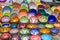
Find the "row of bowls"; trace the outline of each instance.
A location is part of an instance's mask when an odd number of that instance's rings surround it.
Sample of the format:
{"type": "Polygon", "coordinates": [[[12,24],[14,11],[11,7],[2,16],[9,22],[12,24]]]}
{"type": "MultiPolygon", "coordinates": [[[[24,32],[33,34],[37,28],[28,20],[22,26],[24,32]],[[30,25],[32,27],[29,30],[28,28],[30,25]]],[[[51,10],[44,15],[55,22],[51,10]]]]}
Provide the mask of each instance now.
{"type": "Polygon", "coordinates": [[[27,28],[17,29],[19,28],[10,29],[10,27],[4,27],[0,29],[0,32],[3,33],[8,32],[12,34],[18,33],[23,34],[33,34],[31,35],[40,34],[51,34],[49,33],[53,34],[51,33],[56,34],[58,34],[60,31],[59,29],[55,28],[50,28],[52,29],[46,28],[39,28],[41,29],[37,28],[33,28],[29,29],[27,28]]]}
{"type": "Polygon", "coordinates": [[[29,14],[29,16],[22,16],[19,20],[18,16],[12,16],[12,17],[4,16],[1,18],[1,22],[6,22],[7,23],[7,22],[11,22],[11,23],[55,23],[58,22],[59,23],[60,22],[60,19],[59,16],[56,18],[54,15],[47,15],[46,13],[45,15],[40,15],[39,13],[38,14],[36,14],[36,16],[33,15],[33,14],[29,14]],[[46,15],[47,15],[47,16],[46,15]]]}
{"type": "Polygon", "coordinates": [[[52,40],[52,35],[48,34],[36,35],[20,35],[19,34],[15,35],[17,34],[13,35],[13,36],[8,33],[3,33],[0,38],[3,40],[52,40]],[[49,37],[49,38],[48,39],[48,37],[49,37]]]}

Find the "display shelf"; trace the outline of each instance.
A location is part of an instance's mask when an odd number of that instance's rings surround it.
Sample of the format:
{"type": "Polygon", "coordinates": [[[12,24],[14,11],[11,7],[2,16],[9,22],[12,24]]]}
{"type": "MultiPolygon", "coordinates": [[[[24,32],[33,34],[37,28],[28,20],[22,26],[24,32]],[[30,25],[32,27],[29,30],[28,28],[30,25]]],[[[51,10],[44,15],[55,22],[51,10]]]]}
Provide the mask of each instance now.
{"type": "Polygon", "coordinates": [[[45,2],[50,4],[53,5],[60,5],[60,2],[45,2]]]}

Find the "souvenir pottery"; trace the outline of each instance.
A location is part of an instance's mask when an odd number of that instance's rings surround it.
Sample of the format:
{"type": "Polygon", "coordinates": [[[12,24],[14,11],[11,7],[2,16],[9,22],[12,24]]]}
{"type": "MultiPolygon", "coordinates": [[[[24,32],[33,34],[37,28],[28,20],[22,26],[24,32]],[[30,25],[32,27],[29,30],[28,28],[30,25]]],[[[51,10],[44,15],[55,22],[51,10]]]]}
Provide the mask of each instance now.
{"type": "Polygon", "coordinates": [[[40,4],[41,5],[43,4],[40,2],[36,2],[37,8],[40,4]]]}
{"type": "Polygon", "coordinates": [[[2,11],[3,7],[2,9],[2,6],[0,6],[0,18],[3,16],[2,11]]]}
{"type": "Polygon", "coordinates": [[[11,5],[15,8],[18,8],[20,11],[20,4],[19,4],[15,2],[11,5]]]}
{"type": "Polygon", "coordinates": [[[36,28],[45,28],[44,24],[36,24],[36,28]]]}
{"type": "Polygon", "coordinates": [[[28,4],[24,3],[23,4],[22,2],[21,7],[24,6],[26,6],[28,9],[28,4]]]}
{"type": "Polygon", "coordinates": [[[39,34],[39,29],[35,28],[31,28],[33,29],[30,29],[30,34],[35,35],[39,34]]]}
{"type": "Polygon", "coordinates": [[[13,4],[12,13],[13,15],[13,13],[17,13],[18,14],[20,10],[20,5],[16,3],[17,4],[13,4]]]}
{"type": "Polygon", "coordinates": [[[46,28],[41,28],[40,31],[40,33],[45,34],[49,34],[50,33],[50,29],[46,28]]]}
{"type": "Polygon", "coordinates": [[[38,5],[38,9],[43,9],[46,8],[42,5],[38,5]]]}
{"type": "Polygon", "coordinates": [[[29,36],[25,35],[23,35],[22,37],[21,35],[21,40],[29,40],[29,36]]]}
{"type": "Polygon", "coordinates": [[[8,23],[4,23],[3,22],[2,27],[10,27],[10,24],[8,23]]]}
{"type": "Polygon", "coordinates": [[[46,23],[48,20],[46,16],[41,16],[37,19],[39,19],[39,22],[46,23]]]}
{"type": "Polygon", "coordinates": [[[18,14],[20,9],[19,9],[16,7],[15,6],[12,10],[12,14],[16,13],[17,14],[18,14]]]}
{"type": "Polygon", "coordinates": [[[41,36],[37,35],[32,35],[31,37],[30,35],[30,40],[41,40],[41,36]]]}
{"type": "Polygon", "coordinates": [[[3,33],[1,36],[1,38],[2,40],[9,39],[11,35],[8,33],[3,33]]]}
{"type": "Polygon", "coordinates": [[[2,33],[9,32],[10,30],[10,28],[8,27],[2,27],[1,30],[2,33]]]}
{"type": "Polygon", "coordinates": [[[24,3],[28,4],[33,1],[29,0],[24,0],[24,3]]]}
{"type": "Polygon", "coordinates": [[[55,16],[51,15],[48,17],[48,22],[51,23],[55,23],[57,20],[55,16]]]}
{"type": "Polygon", "coordinates": [[[11,40],[19,40],[20,39],[19,35],[14,35],[11,40]]]}
{"type": "Polygon", "coordinates": [[[57,21],[60,22],[60,15],[57,16],[57,21]]]}
{"type": "Polygon", "coordinates": [[[0,21],[3,16],[2,12],[0,10],[0,21]]]}
{"type": "Polygon", "coordinates": [[[20,12],[27,12],[25,13],[29,12],[25,9],[21,9],[20,12]]]}
{"type": "Polygon", "coordinates": [[[39,13],[37,13],[36,16],[38,18],[42,15],[39,13]]]}
{"type": "Polygon", "coordinates": [[[52,40],[52,35],[48,34],[42,34],[41,36],[42,40],[52,40]]]}
{"type": "Polygon", "coordinates": [[[27,24],[27,28],[36,28],[35,24],[27,24]]]}
{"type": "Polygon", "coordinates": [[[26,28],[27,26],[27,24],[21,24],[23,23],[19,24],[18,25],[19,30],[21,28],[26,28]]]}
{"type": "Polygon", "coordinates": [[[54,12],[59,14],[60,12],[60,10],[56,9],[54,9],[54,12]]]}
{"type": "Polygon", "coordinates": [[[14,0],[12,1],[20,4],[25,0],[14,0]]]}
{"type": "Polygon", "coordinates": [[[2,7],[3,9],[6,5],[7,6],[4,2],[0,2],[0,4],[2,7]]]}
{"type": "Polygon", "coordinates": [[[10,20],[11,23],[17,23],[19,20],[17,16],[12,16],[10,20]]]}
{"type": "Polygon", "coordinates": [[[58,3],[58,6],[55,2],[54,5],[52,2],[50,5],[49,1],[48,3],[47,0],[46,0],[42,1],[44,0],[0,0],[0,40],[60,40],[59,36],[60,38],[60,7],[58,3]],[[44,1],[45,1],[46,1],[45,3],[44,1]]]}
{"type": "Polygon", "coordinates": [[[60,23],[55,23],[52,25],[56,26],[54,27],[60,29],[60,23]]]}
{"type": "Polygon", "coordinates": [[[6,6],[5,6],[2,11],[3,15],[6,16],[10,16],[12,11],[12,9],[10,7],[6,6]]]}
{"type": "Polygon", "coordinates": [[[32,0],[32,2],[34,2],[37,6],[41,4],[40,1],[41,0],[32,0]]]}
{"type": "Polygon", "coordinates": [[[48,20],[49,15],[50,14],[44,14],[44,17],[45,15],[48,20]]]}
{"type": "Polygon", "coordinates": [[[6,16],[3,16],[1,19],[2,22],[10,22],[10,17],[6,16]]]}
{"type": "Polygon", "coordinates": [[[56,6],[52,6],[51,9],[54,13],[54,9],[56,9],[56,6]]]}
{"type": "Polygon", "coordinates": [[[37,11],[37,7],[35,3],[34,2],[30,2],[29,5],[29,9],[36,9],[37,11]]]}
{"type": "Polygon", "coordinates": [[[6,6],[12,5],[13,1],[11,0],[6,0],[5,4],[8,5],[6,6]]]}
{"type": "Polygon", "coordinates": [[[31,13],[32,14],[28,14],[28,19],[30,19],[30,17],[35,16],[35,15],[31,13]]]}
{"type": "Polygon", "coordinates": [[[52,37],[54,38],[51,40],[60,40],[60,33],[56,34],[58,35],[53,35],[52,37]]]}
{"type": "Polygon", "coordinates": [[[23,28],[24,29],[20,29],[19,33],[22,34],[29,34],[29,29],[23,28]]]}
{"type": "Polygon", "coordinates": [[[28,23],[28,17],[26,16],[24,16],[20,18],[20,22],[23,23],[28,23]]]}
{"type": "Polygon", "coordinates": [[[49,8],[46,10],[45,10],[47,14],[51,14],[50,15],[54,12],[49,8]]]}
{"type": "Polygon", "coordinates": [[[18,24],[11,24],[10,28],[17,28],[18,24]]]}
{"type": "Polygon", "coordinates": [[[37,14],[37,11],[34,9],[30,9],[28,13],[31,13],[35,15],[37,14]]]}
{"type": "Polygon", "coordinates": [[[50,6],[47,2],[45,5],[42,5],[46,8],[50,8],[50,6]]]}
{"type": "Polygon", "coordinates": [[[31,16],[29,20],[31,24],[32,23],[38,23],[38,20],[36,16],[31,16]]]}
{"type": "Polygon", "coordinates": [[[40,9],[39,8],[38,13],[41,13],[42,15],[47,13],[44,11],[46,10],[40,9]]]}
{"type": "Polygon", "coordinates": [[[20,10],[24,9],[28,11],[29,10],[27,6],[21,6],[20,10]]]}
{"type": "Polygon", "coordinates": [[[59,33],[59,29],[55,28],[51,28],[50,31],[55,34],[58,34],[59,33]]]}
{"type": "Polygon", "coordinates": [[[52,24],[45,24],[45,27],[49,28],[53,28],[55,26],[52,24]]]}
{"type": "Polygon", "coordinates": [[[9,32],[9,33],[14,34],[18,33],[19,31],[16,27],[15,29],[11,29],[9,32]]]}
{"type": "Polygon", "coordinates": [[[27,16],[27,11],[24,9],[23,9],[19,12],[18,16],[19,20],[22,16],[27,16]]]}

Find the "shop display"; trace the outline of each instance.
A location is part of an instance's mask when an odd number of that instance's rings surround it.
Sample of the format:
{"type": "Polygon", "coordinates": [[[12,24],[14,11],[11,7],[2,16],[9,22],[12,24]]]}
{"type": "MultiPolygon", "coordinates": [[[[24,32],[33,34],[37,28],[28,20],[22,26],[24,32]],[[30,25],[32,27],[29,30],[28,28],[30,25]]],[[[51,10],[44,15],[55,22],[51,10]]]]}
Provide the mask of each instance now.
{"type": "Polygon", "coordinates": [[[53,5],[52,3],[52,5],[47,2],[51,2],[54,0],[0,0],[0,40],[60,40],[59,36],[60,38],[60,5],[53,5]]]}

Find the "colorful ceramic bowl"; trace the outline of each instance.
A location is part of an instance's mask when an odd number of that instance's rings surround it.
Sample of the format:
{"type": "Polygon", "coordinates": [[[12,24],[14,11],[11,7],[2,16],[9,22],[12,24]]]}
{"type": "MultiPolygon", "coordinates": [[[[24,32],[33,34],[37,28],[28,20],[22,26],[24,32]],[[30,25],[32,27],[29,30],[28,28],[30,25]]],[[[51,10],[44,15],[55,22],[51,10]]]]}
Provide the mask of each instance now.
{"type": "Polygon", "coordinates": [[[22,34],[29,34],[29,29],[23,28],[24,29],[20,29],[19,33],[22,34]]]}
{"type": "Polygon", "coordinates": [[[35,35],[39,34],[39,29],[35,28],[31,28],[33,29],[30,29],[30,34],[35,35]]]}
{"type": "Polygon", "coordinates": [[[11,35],[8,33],[4,33],[1,35],[1,39],[3,40],[7,40],[6,39],[10,38],[11,35]]]}
{"type": "Polygon", "coordinates": [[[18,24],[11,24],[10,28],[17,28],[18,26],[18,24]]]}
{"type": "Polygon", "coordinates": [[[58,34],[59,33],[59,29],[55,28],[51,28],[50,31],[55,34],[58,34]]]}
{"type": "Polygon", "coordinates": [[[52,40],[52,35],[48,34],[42,34],[41,36],[42,40],[52,40]]]}
{"type": "Polygon", "coordinates": [[[10,17],[6,16],[4,16],[1,18],[1,22],[10,22],[10,17]]]}
{"type": "Polygon", "coordinates": [[[35,24],[27,24],[27,28],[36,28],[35,24]]]}
{"type": "Polygon", "coordinates": [[[60,28],[60,23],[54,23],[54,25],[53,23],[54,27],[58,28],[59,30],[60,28]]]}
{"type": "Polygon", "coordinates": [[[38,20],[36,16],[31,16],[29,20],[30,20],[30,23],[38,23],[38,20]]]}
{"type": "Polygon", "coordinates": [[[11,31],[10,30],[10,28],[8,27],[2,27],[1,32],[3,33],[11,31]]]}
{"type": "Polygon", "coordinates": [[[23,23],[28,23],[28,17],[26,16],[24,16],[20,18],[20,22],[23,23]]]}
{"type": "Polygon", "coordinates": [[[13,40],[20,40],[20,39],[19,35],[15,35],[10,39],[13,40]]]}
{"type": "Polygon", "coordinates": [[[46,16],[41,16],[37,19],[39,19],[39,22],[46,23],[48,20],[46,16]]]}
{"type": "Polygon", "coordinates": [[[46,28],[41,28],[40,31],[41,34],[49,34],[50,33],[50,29],[46,28]]]}
{"type": "Polygon", "coordinates": [[[55,16],[51,15],[48,17],[48,22],[53,23],[55,23],[57,20],[55,16]]]}
{"type": "Polygon", "coordinates": [[[19,20],[17,16],[12,16],[10,20],[11,23],[17,23],[19,20]]]}
{"type": "Polygon", "coordinates": [[[6,27],[9,26],[10,28],[10,23],[4,23],[3,22],[2,27],[6,27]]]}
{"type": "Polygon", "coordinates": [[[45,27],[49,28],[53,28],[55,26],[52,24],[45,24],[45,27]]]}
{"type": "Polygon", "coordinates": [[[26,28],[27,26],[28,25],[24,23],[22,24],[23,23],[19,24],[18,25],[19,30],[21,28],[26,28]]]}
{"type": "Polygon", "coordinates": [[[21,40],[29,40],[29,36],[27,35],[23,35],[22,37],[21,35],[21,40]]]}
{"type": "Polygon", "coordinates": [[[32,35],[31,37],[30,35],[30,40],[41,40],[41,36],[37,35],[32,35]]]}
{"type": "Polygon", "coordinates": [[[19,31],[16,27],[15,29],[12,29],[8,32],[12,34],[17,34],[19,31]]]}

